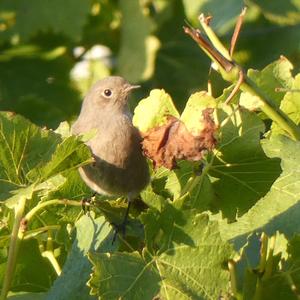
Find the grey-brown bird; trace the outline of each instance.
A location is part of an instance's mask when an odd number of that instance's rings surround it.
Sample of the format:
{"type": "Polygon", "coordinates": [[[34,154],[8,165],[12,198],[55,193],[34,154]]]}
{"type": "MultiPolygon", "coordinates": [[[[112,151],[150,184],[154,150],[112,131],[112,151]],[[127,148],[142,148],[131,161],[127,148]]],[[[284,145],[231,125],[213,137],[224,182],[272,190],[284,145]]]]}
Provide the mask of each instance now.
{"type": "Polygon", "coordinates": [[[127,196],[129,201],[124,223],[126,221],[131,200],[134,199],[147,184],[149,180],[149,171],[146,159],[143,155],[141,147],[141,136],[137,128],[132,125],[132,117],[128,105],[128,97],[132,90],[139,87],[139,86],[129,84],[124,78],[117,76],[111,76],[97,82],[90,90],[84,99],[79,117],[72,127],[72,132],[77,135],[86,133],[92,130],[96,131],[95,136],[86,143],[91,149],[95,162],[89,165],[84,166],[79,169],[80,174],[85,183],[93,190],[100,194],[115,196],[127,196]]]}

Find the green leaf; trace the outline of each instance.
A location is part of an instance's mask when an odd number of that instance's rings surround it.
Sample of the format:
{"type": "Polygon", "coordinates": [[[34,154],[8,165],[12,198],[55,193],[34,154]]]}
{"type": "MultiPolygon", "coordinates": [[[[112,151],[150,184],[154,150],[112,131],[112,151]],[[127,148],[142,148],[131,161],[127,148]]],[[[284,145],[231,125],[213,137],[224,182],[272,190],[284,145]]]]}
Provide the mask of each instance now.
{"type": "Polygon", "coordinates": [[[200,211],[206,210],[209,206],[215,199],[215,194],[211,183],[209,178],[206,173],[206,170],[203,174],[203,167],[205,170],[205,162],[202,162],[204,166],[187,161],[180,161],[178,164],[178,168],[169,172],[166,183],[165,187],[173,196],[174,201],[182,196],[185,196],[185,206],[192,208],[196,208],[200,211]],[[188,193],[188,195],[184,194],[188,193]]]}
{"type": "Polygon", "coordinates": [[[54,132],[60,135],[64,138],[66,138],[70,136],[71,136],[71,128],[69,123],[65,121],[64,121],[62,122],[61,122],[57,128],[56,128],[54,132]]]}
{"type": "Polygon", "coordinates": [[[41,2],[37,0],[24,1],[22,0],[15,0],[13,1],[3,1],[0,8],[7,10],[14,14],[15,20],[12,27],[7,31],[5,36],[19,34],[22,40],[27,40],[38,32],[42,31],[46,32],[51,30],[58,33],[62,33],[73,39],[78,40],[80,36],[83,25],[84,25],[91,6],[91,1],[73,0],[68,0],[63,3],[69,9],[65,10],[61,10],[61,2],[58,0],[54,0],[50,2],[41,2]]]}
{"type": "Polygon", "coordinates": [[[287,250],[289,254],[289,258],[287,260],[286,267],[288,275],[290,275],[290,284],[293,283],[296,287],[300,287],[300,273],[299,269],[300,265],[300,255],[299,257],[300,249],[300,237],[299,233],[295,235],[294,235],[292,239],[290,240],[288,245],[287,250]]]}
{"type": "Polygon", "coordinates": [[[30,182],[27,176],[30,170],[38,164],[47,152],[51,151],[60,140],[60,136],[53,133],[39,128],[27,120],[20,116],[1,112],[0,115],[0,157],[1,161],[0,170],[1,194],[20,188],[24,188],[30,182]]]}
{"type": "Polygon", "coordinates": [[[51,199],[56,199],[54,198],[61,199],[78,199],[76,200],[88,199],[93,193],[93,192],[84,182],[81,178],[79,174],[78,170],[74,169],[76,170],[71,170],[65,174],[64,173],[65,182],[59,189],[55,190],[53,189],[49,194],[48,198],[51,199]]]}
{"type": "MultiPolygon", "coordinates": [[[[289,89],[292,88],[293,82],[294,80],[291,72],[293,68],[292,64],[283,56],[281,58],[272,63],[267,66],[261,71],[250,69],[247,73],[250,79],[254,81],[257,85],[263,92],[273,103],[279,107],[281,101],[285,93],[285,89],[289,89]]],[[[260,104],[255,97],[246,92],[242,92],[240,99],[240,104],[250,109],[259,109],[260,104]]]]}
{"type": "MultiPolygon", "coordinates": [[[[217,224],[208,222],[207,216],[190,211],[183,213],[168,205],[166,208],[167,212],[162,212],[158,227],[162,226],[165,221],[168,225],[162,227],[165,243],[166,247],[154,255],[144,248],[142,256],[136,252],[130,253],[114,253],[92,254],[90,258],[94,266],[94,272],[89,283],[92,288],[92,293],[97,295],[103,299],[115,299],[121,297],[125,299],[139,299],[144,298],[151,299],[156,296],[165,299],[215,299],[227,292],[228,273],[223,268],[223,263],[233,254],[230,246],[222,241],[219,236],[217,224]]],[[[143,216],[143,220],[149,227],[145,230],[154,232],[150,227],[157,227],[157,223],[148,221],[156,212],[151,210],[143,216]]]]}
{"type": "Polygon", "coordinates": [[[8,298],[6,299],[13,300],[44,300],[45,298],[45,294],[43,293],[27,293],[22,292],[18,293],[9,293],[8,298]]]}
{"type": "Polygon", "coordinates": [[[217,111],[220,125],[220,133],[217,148],[210,162],[208,173],[210,177],[216,197],[212,205],[216,209],[220,209],[223,215],[231,220],[235,220],[236,216],[241,216],[263,196],[268,192],[271,186],[280,173],[280,169],[279,160],[275,158],[270,159],[265,154],[260,144],[260,135],[264,130],[264,126],[261,120],[254,114],[242,109],[234,109],[227,106],[222,106],[222,109],[217,111]]]}
{"type": "Polygon", "coordinates": [[[172,115],[179,118],[179,114],[177,111],[169,94],[168,94],[163,90],[156,89],[151,91],[149,97],[141,100],[136,108],[135,108],[133,120],[134,125],[138,127],[141,132],[145,132],[150,129],[156,126],[160,125],[164,123],[167,115],[172,115]]]}
{"type": "Polygon", "coordinates": [[[285,263],[288,258],[287,253],[287,240],[283,235],[276,232],[273,236],[268,238],[265,234],[261,235],[260,237],[252,235],[246,247],[243,248],[242,255],[236,266],[237,272],[236,276],[239,282],[239,289],[243,295],[243,299],[297,299],[297,298],[293,291],[292,282],[290,275],[294,271],[285,263]],[[252,260],[254,255],[259,258],[254,261],[252,260]]]}
{"type": "MultiPolygon", "coordinates": [[[[181,28],[186,18],[183,1],[168,1],[160,5],[164,6],[161,10],[157,9],[157,14],[154,15],[157,27],[155,29],[156,36],[159,40],[160,46],[156,54],[155,69],[153,76],[153,82],[154,86],[162,87],[171,94],[179,111],[183,110],[187,98],[194,92],[198,90],[204,90],[207,86],[207,78],[209,67],[209,59],[202,54],[196,44],[184,34],[181,28]]],[[[162,1],[155,1],[157,3],[162,1]]]]}
{"type": "Polygon", "coordinates": [[[128,81],[137,82],[142,78],[147,66],[147,45],[146,41],[150,33],[152,23],[150,18],[143,12],[143,8],[140,1],[136,0],[129,1],[120,1],[120,9],[122,14],[121,37],[121,46],[119,52],[118,63],[118,71],[117,73],[125,77],[128,81]],[[139,24],[137,31],[136,24],[139,24]]]}
{"type": "Polygon", "coordinates": [[[24,196],[28,199],[31,198],[32,193],[39,190],[55,190],[64,183],[65,178],[57,176],[90,161],[90,151],[79,138],[69,137],[64,140],[57,134],[51,131],[41,129],[20,116],[15,116],[9,113],[0,113],[0,158],[2,162],[0,166],[0,175],[2,199],[8,198],[8,192],[21,190],[19,196],[24,196]]]}
{"type": "Polygon", "coordinates": [[[148,185],[141,193],[141,197],[144,203],[146,203],[149,207],[157,209],[159,211],[161,211],[163,204],[165,201],[164,197],[155,193],[150,185],[148,185]]]}
{"type": "Polygon", "coordinates": [[[88,251],[97,251],[97,253],[106,252],[112,252],[116,249],[116,245],[111,244],[113,231],[111,226],[102,216],[98,218],[94,219],[85,215],[84,215],[75,223],[77,234],[67,260],[64,265],[61,276],[57,278],[48,293],[45,299],[50,300],[68,299],[77,300],[88,300],[95,299],[95,297],[89,295],[89,290],[86,284],[90,275],[92,266],[87,257],[88,251]]]}
{"type": "MultiPolygon", "coordinates": [[[[37,241],[32,239],[33,240],[26,240],[21,243],[18,257],[16,269],[14,274],[11,289],[14,291],[41,292],[43,292],[48,289],[49,289],[56,276],[54,270],[51,266],[40,254],[39,246],[37,241]],[[44,272],[40,272],[41,269],[44,272]]],[[[5,263],[1,262],[0,265],[0,282],[3,283],[4,272],[4,268],[6,264],[6,260],[5,263]]]]}
{"type": "Polygon", "coordinates": [[[14,195],[6,200],[5,204],[8,208],[12,208],[16,206],[21,198],[25,198],[26,200],[30,200],[33,196],[34,193],[38,191],[43,193],[41,194],[43,194],[55,191],[60,187],[66,182],[66,179],[61,175],[59,174],[39,184],[32,184],[25,188],[21,188],[12,192],[14,195]]]}
{"type": "MultiPolygon", "coordinates": [[[[237,17],[240,13],[242,9],[245,4],[242,0],[229,0],[221,2],[217,0],[209,0],[211,1],[201,0],[197,1],[191,0],[183,0],[184,9],[188,19],[192,24],[193,26],[198,27],[199,25],[199,16],[202,12],[206,15],[213,15],[213,19],[210,24],[217,34],[223,35],[227,34],[231,34],[237,17]]],[[[247,16],[252,13],[248,12],[252,8],[250,3],[247,3],[247,9],[248,7],[247,16]]]]}
{"type": "Polygon", "coordinates": [[[202,112],[207,108],[216,108],[216,100],[211,96],[206,93],[208,92],[203,91],[202,92],[198,92],[191,95],[187,102],[184,110],[181,115],[181,119],[185,124],[187,128],[191,133],[195,135],[199,135],[201,132],[203,128],[203,119],[202,112]]]}
{"type": "MultiPolygon", "coordinates": [[[[292,85],[289,90],[288,90],[284,96],[282,102],[281,100],[280,108],[285,114],[289,116],[291,120],[292,120],[298,125],[300,122],[300,106],[299,102],[300,84],[300,74],[298,74],[295,78],[292,85]]],[[[272,126],[272,134],[286,134],[277,124],[273,123],[272,126]]]]}
{"type": "Polygon", "coordinates": [[[300,3],[297,1],[289,0],[276,3],[272,1],[264,1],[252,0],[261,10],[265,17],[271,21],[280,25],[295,25],[300,23],[300,3]]]}
{"type": "Polygon", "coordinates": [[[159,288],[158,283],[159,276],[152,265],[145,262],[137,252],[131,253],[117,253],[113,254],[107,253],[91,253],[89,257],[94,266],[93,269],[93,274],[89,282],[89,286],[91,286],[91,291],[92,295],[96,295],[102,299],[118,299],[120,296],[123,299],[137,299],[153,297],[157,294],[159,288]]]}
{"type": "MultiPolygon", "coordinates": [[[[54,58],[48,58],[32,55],[25,49],[23,54],[18,57],[14,57],[8,56],[5,61],[0,61],[1,69],[0,76],[1,84],[0,89],[1,95],[0,110],[13,111],[26,117],[36,124],[52,128],[56,128],[61,121],[70,120],[75,117],[80,108],[81,101],[79,93],[75,90],[74,86],[70,81],[70,72],[72,65],[70,58],[66,53],[54,58]],[[15,88],[14,82],[18,82],[18,88],[15,88]]],[[[51,44],[56,42],[57,37],[49,36],[42,38],[51,44]]],[[[42,56],[44,50],[40,50],[40,56],[42,56]]],[[[59,44],[64,42],[59,40],[59,44]]],[[[53,49],[49,46],[49,51],[53,49]]]]}
{"type": "Polygon", "coordinates": [[[264,149],[269,157],[276,157],[281,159],[281,163],[282,173],[277,179],[271,187],[269,192],[254,205],[245,215],[238,219],[236,223],[228,224],[224,221],[220,221],[220,226],[221,236],[225,239],[232,239],[240,237],[254,231],[259,231],[263,229],[267,230],[268,234],[272,234],[277,230],[284,232],[290,235],[296,230],[300,230],[299,217],[296,209],[300,193],[300,187],[299,183],[300,179],[299,171],[300,151],[300,144],[282,136],[279,136],[263,143],[264,149]]]}
{"type": "Polygon", "coordinates": [[[70,136],[65,139],[57,146],[55,150],[52,154],[49,162],[45,163],[44,161],[38,166],[32,170],[28,175],[31,178],[38,178],[39,181],[42,181],[54,175],[62,172],[66,172],[73,169],[77,169],[79,167],[92,161],[91,157],[91,153],[87,147],[81,142],[79,138],[74,136],[70,136]]]}

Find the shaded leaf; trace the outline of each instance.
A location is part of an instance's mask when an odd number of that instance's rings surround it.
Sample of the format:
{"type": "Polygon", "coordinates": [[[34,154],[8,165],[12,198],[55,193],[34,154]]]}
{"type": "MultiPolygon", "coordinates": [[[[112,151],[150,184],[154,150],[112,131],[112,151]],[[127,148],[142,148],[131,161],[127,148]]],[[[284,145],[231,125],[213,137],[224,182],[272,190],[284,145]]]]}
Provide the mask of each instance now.
{"type": "Polygon", "coordinates": [[[60,300],[67,299],[80,300],[95,299],[95,297],[89,295],[89,290],[86,284],[89,278],[92,266],[87,257],[88,251],[97,251],[98,253],[110,251],[113,252],[117,246],[111,243],[113,230],[111,226],[106,222],[104,217],[100,217],[96,219],[84,215],[75,224],[77,232],[75,242],[74,240],[72,248],[61,274],[56,280],[44,299],[51,300],[60,300]]]}
{"type": "Polygon", "coordinates": [[[159,276],[154,268],[151,264],[149,265],[143,260],[137,252],[131,253],[114,253],[116,254],[104,253],[101,254],[95,253],[90,254],[89,256],[94,266],[92,278],[90,279],[89,284],[91,287],[91,293],[103,299],[118,299],[120,296],[123,299],[137,299],[153,297],[156,295],[159,289],[158,282],[159,276]]]}
{"type": "Polygon", "coordinates": [[[226,239],[239,239],[248,233],[254,231],[260,231],[264,229],[270,235],[278,231],[291,235],[296,230],[300,230],[299,217],[297,214],[297,205],[300,193],[300,186],[299,182],[300,178],[299,165],[300,155],[300,144],[282,136],[279,136],[268,141],[266,140],[263,145],[265,150],[269,157],[276,157],[281,159],[281,163],[282,173],[271,187],[269,192],[254,205],[245,215],[238,219],[238,223],[226,224],[227,222],[221,221],[220,229],[222,237],[226,239]]]}
{"type": "Polygon", "coordinates": [[[290,25],[299,24],[300,22],[300,3],[297,1],[290,0],[276,3],[272,1],[265,1],[265,2],[254,0],[250,0],[253,2],[260,8],[262,12],[265,16],[267,18],[271,21],[280,25],[290,25]]]}
{"type": "Polygon", "coordinates": [[[45,294],[43,293],[27,293],[22,292],[18,293],[9,293],[8,298],[6,299],[13,300],[44,300],[45,298],[45,294]]]}
{"type": "Polygon", "coordinates": [[[51,155],[50,160],[46,163],[43,161],[35,168],[30,171],[28,175],[31,178],[36,178],[40,181],[44,180],[58,173],[66,172],[79,167],[85,164],[92,162],[91,154],[88,148],[83,144],[81,140],[74,136],[66,137],[60,144],[58,144],[55,150],[51,155]],[[84,161],[81,159],[86,158],[84,161]]]}
{"type": "Polygon", "coordinates": [[[203,170],[205,167],[206,162],[200,163],[194,163],[187,161],[180,161],[178,164],[178,168],[172,170],[168,176],[165,187],[173,195],[173,199],[175,200],[183,196],[185,197],[185,206],[191,208],[195,208],[200,211],[204,211],[209,209],[210,205],[214,202],[216,196],[213,187],[209,178],[205,171],[203,175],[203,170]]]}
{"type": "Polygon", "coordinates": [[[260,240],[257,235],[252,235],[247,244],[243,249],[241,257],[236,266],[239,289],[244,299],[297,299],[296,295],[294,294],[289,275],[290,270],[287,269],[285,261],[287,258],[287,244],[288,242],[283,235],[277,232],[272,237],[268,237],[264,234],[262,234],[260,240]]]}
{"type": "Polygon", "coordinates": [[[63,140],[59,134],[39,128],[24,118],[20,116],[7,113],[0,113],[0,158],[2,162],[0,166],[0,171],[1,191],[2,197],[9,198],[9,192],[19,190],[22,195],[26,189],[31,196],[33,192],[42,189],[50,191],[50,189],[55,190],[64,183],[64,178],[55,176],[72,169],[74,169],[83,164],[89,162],[90,156],[90,151],[79,138],[69,137],[63,140]],[[52,177],[53,179],[47,180],[52,177]]]}
{"type": "Polygon", "coordinates": [[[52,31],[65,34],[70,38],[78,40],[83,26],[86,21],[87,15],[88,15],[91,3],[90,1],[75,0],[67,0],[64,4],[69,9],[65,10],[61,10],[61,1],[56,0],[49,2],[41,2],[37,0],[24,1],[22,0],[16,0],[12,1],[3,1],[1,8],[12,12],[16,22],[9,24],[13,24],[6,33],[4,32],[5,36],[11,36],[18,33],[23,40],[27,40],[39,31],[52,31]]]}
{"type": "MultiPolygon", "coordinates": [[[[23,241],[20,246],[19,254],[17,258],[17,264],[12,283],[11,288],[12,291],[43,292],[48,289],[49,289],[56,276],[54,270],[50,264],[40,254],[39,246],[37,241],[32,239],[32,240],[23,241]],[[44,272],[40,272],[41,269],[44,272]]],[[[6,265],[7,261],[5,263],[1,262],[0,265],[0,282],[3,282],[4,273],[4,269],[6,265]]]]}
{"type": "Polygon", "coordinates": [[[144,12],[140,1],[136,0],[129,1],[120,1],[120,9],[122,14],[121,37],[121,45],[118,58],[119,59],[118,70],[118,74],[125,77],[129,82],[138,82],[143,76],[143,74],[147,66],[147,47],[146,39],[150,34],[151,26],[151,19],[144,12]],[[138,24],[139,29],[136,31],[136,24],[138,24]]]}
{"type": "Polygon", "coordinates": [[[25,198],[26,200],[30,200],[35,192],[39,192],[49,194],[47,193],[55,191],[59,188],[66,182],[66,180],[63,176],[59,174],[39,184],[32,184],[25,188],[21,188],[12,192],[13,196],[7,199],[6,198],[5,205],[9,208],[13,208],[19,203],[20,199],[25,198]]]}
{"type": "MultiPolygon", "coordinates": [[[[7,57],[6,61],[1,61],[0,83],[0,109],[3,110],[13,111],[24,116],[40,126],[47,126],[51,128],[56,128],[61,121],[70,120],[79,112],[81,102],[79,93],[75,89],[73,85],[70,81],[70,72],[72,65],[68,55],[60,55],[51,59],[43,57],[38,57],[28,54],[24,49],[25,54],[20,57],[7,57]],[[18,82],[17,89],[15,83],[18,82]]],[[[50,35],[45,37],[48,41],[56,38],[50,35]]]]}
{"type": "Polygon", "coordinates": [[[208,172],[216,196],[215,200],[212,204],[213,209],[220,209],[223,215],[231,221],[247,212],[257,201],[267,193],[275,180],[281,172],[279,159],[275,158],[269,159],[264,152],[260,144],[260,135],[264,130],[264,126],[261,120],[254,114],[242,109],[235,109],[228,106],[222,106],[222,109],[217,110],[220,126],[220,131],[217,149],[210,160],[210,164],[208,172]]]}
{"type": "Polygon", "coordinates": [[[0,169],[1,193],[3,193],[20,188],[24,188],[30,182],[27,176],[30,170],[38,164],[48,151],[53,150],[54,146],[61,141],[60,136],[53,133],[39,128],[27,120],[20,116],[2,112],[0,115],[0,154],[1,162],[0,169]]]}
{"type": "MultiPolygon", "coordinates": [[[[103,299],[115,299],[120,297],[124,299],[137,299],[144,298],[151,299],[155,297],[174,299],[216,299],[227,291],[228,272],[222,269],[222,264],[233,254],[230,246],[222,242],[218,234],[216,223],[208,223],[207,216],[191,213],[184,213],[169,210],[167,231],[163,232],[164,240],[169,241],[164,249],[154,255],[145,248],[142,254],[136,253],[92,254],[90,258],[94,266],[94,272],[89,283],[92,287],[92,293],[97,295],[103,299]]],[[[155,222],[147,222],[155,211],[151,211],[143,216],[143,222],[151,227],[157,227],[155,222]]],[[[147,231],[157,232],[148,227],[147,231]]],[[[159,223],[159,227],[163,224],[159,223]]]]}

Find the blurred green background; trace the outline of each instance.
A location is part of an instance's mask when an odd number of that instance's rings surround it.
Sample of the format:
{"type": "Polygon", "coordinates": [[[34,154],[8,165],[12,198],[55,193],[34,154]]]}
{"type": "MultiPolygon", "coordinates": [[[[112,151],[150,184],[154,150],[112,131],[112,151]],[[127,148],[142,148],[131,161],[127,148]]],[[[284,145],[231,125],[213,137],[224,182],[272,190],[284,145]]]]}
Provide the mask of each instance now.
{"type": "MultiPolygon", "coordinates": [[[[206,88],[210,61],[191,39],[183,33],[182,26],[187,22],[199,28],[197,18],[200,12],[208,13],[214,16],[211,24],[225,44],[229,44],[236,19],[245,4],[248,8],[246,17],[238,42],[234,58],[246,68],[261,68],[284,54],[295,65],[295,72],[299,72],[300,60],[300,0],[253,0],[249,1],[231,0],[118,0],[0,0],[0,110],[14,111],[23,115],[39,125],[54,128],[62,121],[74,119],[78,113],[83,95],[94,81],[110,74],[122,75],[131,82],[141,84],[142,88],[134,96],[133,106],[153,88],[164,88],[173,98],[178,108],[182,109],[189,95],[197,90],[206,88]]],[[[212,74],[213,93],[217,96],[225,85],[217,75],[212,74]]]]}

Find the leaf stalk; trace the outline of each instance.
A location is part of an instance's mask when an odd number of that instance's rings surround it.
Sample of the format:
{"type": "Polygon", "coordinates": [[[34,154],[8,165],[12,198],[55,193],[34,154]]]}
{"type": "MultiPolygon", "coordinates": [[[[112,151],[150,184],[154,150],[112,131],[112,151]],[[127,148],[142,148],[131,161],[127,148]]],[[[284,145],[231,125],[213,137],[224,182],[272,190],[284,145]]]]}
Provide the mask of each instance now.
{"type": "Polygon", "coordinates": [[[17,258],[19,250],[21,240],[23,239],[24,233],[24,229],[22,225],[23,223],[23,216],[25,208],[26,202],[26,197],[21,197],[18,204],[15,209],[15,218],[14,222],[10,241],[9,246],[8,259],[4,277],[4,279],[1,291],[0,300],[5,300],[9,291],[13,277],[16,265],[17,258]]]}
{"type": "Polygon", "coordinates": [[[261,103],[260,108],[269,118],[275,122],[294,140],[300,140],[300,127],[295,124],[282,110],[276,106],[272,100],[267,97],[251,79],[247,76],[242,67],[235,63],[227,50],[209,25],[209,18],[205,18],[202,13],[199,18],[202,27],[207,36],[207,39],[199,30],[192,28],[184,27],[184,32],[189,35],[217,66],[216,70],[220,73],[224,80],[228,81],[235,84],[239,83],[239,89],[259,98],[261,103]],[[242,74],[243,82],[239,82],[242,74]]]}

